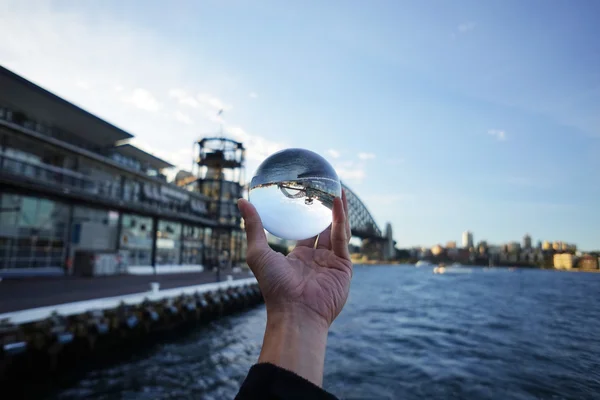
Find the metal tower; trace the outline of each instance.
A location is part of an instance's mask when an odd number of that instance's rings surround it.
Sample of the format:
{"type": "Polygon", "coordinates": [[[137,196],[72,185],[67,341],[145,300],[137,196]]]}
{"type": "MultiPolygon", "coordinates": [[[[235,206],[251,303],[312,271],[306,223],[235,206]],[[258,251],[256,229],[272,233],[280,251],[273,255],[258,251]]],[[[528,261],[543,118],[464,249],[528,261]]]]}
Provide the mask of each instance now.
{"type": "Polygon", "coordinates": [[[241,229],[241,216],[237,207],[237,200],[243,196],[245,174],[244,170],[245,154],[245,149],[242,143],[222,137],[208,137],[195,142],[195,151],[197,155],[193,172],[197,179],[197,190],[209,198],[208,216],[217,222],[217,226],[211,231],[210,244],[205,255],[205,263],[217,266],[218,278],[222,267],[226,269],[245,260],[245,242],[243,233],[241,229]]]}

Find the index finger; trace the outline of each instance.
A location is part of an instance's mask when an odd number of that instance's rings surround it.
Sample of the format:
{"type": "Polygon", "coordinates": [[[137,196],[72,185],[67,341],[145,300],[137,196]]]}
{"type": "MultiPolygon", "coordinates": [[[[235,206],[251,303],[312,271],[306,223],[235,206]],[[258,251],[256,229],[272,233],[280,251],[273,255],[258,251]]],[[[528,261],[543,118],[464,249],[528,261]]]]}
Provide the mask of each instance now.
{"type": "Polygon", "coordinates": [[[344,212],[343,201],[339,198],[334,198],[333,215],[333,221],[331,227],[331,248],[335,255],[349,261],[351,260],[348,247],[349,239],[346,228],[346,217],[344,212]]]}

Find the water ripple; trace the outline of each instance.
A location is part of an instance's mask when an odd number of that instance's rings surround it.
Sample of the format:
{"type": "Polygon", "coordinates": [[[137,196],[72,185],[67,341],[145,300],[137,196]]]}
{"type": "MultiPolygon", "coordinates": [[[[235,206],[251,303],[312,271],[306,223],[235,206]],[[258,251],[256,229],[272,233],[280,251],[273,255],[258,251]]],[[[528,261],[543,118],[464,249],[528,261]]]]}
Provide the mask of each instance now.
{"type": "MultiPolygon", "coordinates": [[[[600,274],[572,274],[547,271],[520,271],[474,269],[470,274],[435,275],[427,268],[396,267],[358,267],[356,271],[348,304],[330,331],[326,361],[325,387],[343,399],[538,399],[580,399],[595,398],[600,389],[600,310],[596,305],[600,299],[600,274]]],[[[91,372],[75,386],[56,395],[56,399],[218,399],[233,398],[248,369],[258,358],[266,318],[264,309],[259,308],[244,314],[217,321],[177,341],[160,345],[149,354],[117,366],[91,372]]]]}

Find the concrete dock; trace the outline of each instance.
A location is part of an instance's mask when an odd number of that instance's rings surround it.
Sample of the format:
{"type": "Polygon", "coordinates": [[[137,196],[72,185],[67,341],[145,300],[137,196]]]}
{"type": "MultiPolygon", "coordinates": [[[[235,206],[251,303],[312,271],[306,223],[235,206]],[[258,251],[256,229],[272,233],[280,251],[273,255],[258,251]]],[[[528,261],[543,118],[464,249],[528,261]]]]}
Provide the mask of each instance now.
{"type": "Polygon", "coordinates": [[[87,278],[67,277],[0,281],[0,385],[11,388],[8,392],[22,394],[15,398],[41,397],[58,382],[75,377],[98,362],[113,362],[122,356],[143,348],[166,334],[197,327],[204,323],[255,306],[263,301],[256,280],[247,270],[236,273],[222,273],[220,282],[216,281],[216,274],[211,272],[147,275],[128,275],[87,278]]]}
{"type": "MultiPolygon", "coordinates": [[[[150,290],[150,283],[158,281],[161,290],[217,282],[215,272],[205,271],[198,273],[187,273],[148,275],[127,275],[95,277],[91,278],[73,277],[59,277],[12,279],[0,281],[0,314],[23,310],[60,304],[146,292],[150,290]]],[[[226,280],[228,274],[235,279],[242,279],[252,277],[246,269],[242,273],[227,272],[221,273],[221,281],[226,280]]]]}

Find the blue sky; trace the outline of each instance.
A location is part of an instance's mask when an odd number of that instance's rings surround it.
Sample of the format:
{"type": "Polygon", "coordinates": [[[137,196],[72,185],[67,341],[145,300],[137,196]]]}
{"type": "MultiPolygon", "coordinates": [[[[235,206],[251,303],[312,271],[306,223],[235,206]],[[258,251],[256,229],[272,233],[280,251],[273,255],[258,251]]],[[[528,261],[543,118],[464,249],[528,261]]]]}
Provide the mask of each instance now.
{"type": "Polygon", "coordinates": [[[10,40],[0,43],[1,64],[135,134],[138,145],[189,169],[193,139],[218,129],[217,109],[225,109],[222,122],[229,135],[249,145],[248,176],[269,153],[285,147],[307,147],[328,157],[344,180],[364,200],[381,227],[390,220],[398,246],[429,245],[459,239],[463,230],[473,230],[476,241],[501,242],[520,239],[527,232],[536,240],[562,240],[576,243],[583,249],[600,248],[600,22],[600,3],[593,1],[371,1],[292,2],[280,1],[159,1],[41,2],[0,1],[0,35],[10,40]]]}

